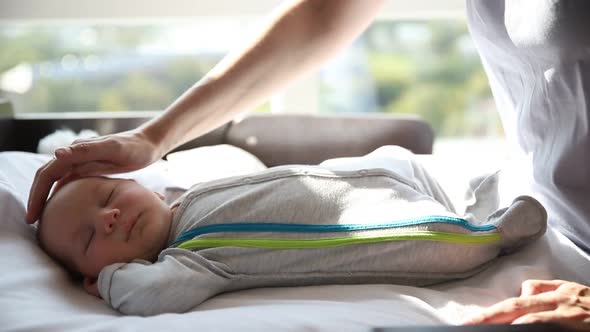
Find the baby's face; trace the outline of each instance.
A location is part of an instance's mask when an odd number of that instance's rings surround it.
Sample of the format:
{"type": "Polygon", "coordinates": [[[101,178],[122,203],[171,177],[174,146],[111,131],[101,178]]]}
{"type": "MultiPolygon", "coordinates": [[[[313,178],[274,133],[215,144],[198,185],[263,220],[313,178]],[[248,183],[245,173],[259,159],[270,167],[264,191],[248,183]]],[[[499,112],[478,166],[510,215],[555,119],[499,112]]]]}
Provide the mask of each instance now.
{"type": "Polygon", "coordinates": [[[116,262],[129,262],[134,259],[144,259],[153,261],[166,244],[172,218],[172,214],[169,208],[158,195],[132,180],[110,179],[99,177],[87,177],[70,182],[57,191],[48,202],[43,213],[40,237],[48,251],[71,268],[90,278],[96,278],[103,267],[116,262]]]}

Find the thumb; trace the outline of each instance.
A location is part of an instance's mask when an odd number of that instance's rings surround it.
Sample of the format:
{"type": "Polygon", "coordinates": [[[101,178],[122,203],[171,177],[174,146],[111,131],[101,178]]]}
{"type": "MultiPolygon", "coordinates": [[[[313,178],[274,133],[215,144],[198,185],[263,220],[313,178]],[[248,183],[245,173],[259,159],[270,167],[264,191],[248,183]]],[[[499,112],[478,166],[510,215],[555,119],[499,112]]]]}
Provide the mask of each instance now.
{"type": "Polygon", "coordinates": [[[71,164],[76,164],[99,160],[110,160],[112,157],[114,149],[110,140],[96,139],[92,139],[71,144],[70,146],[57,148],[54,153],[56,158],[62,160],[66,160],[71,164]]]}
{"type": "Polygon", "coordinates": [[[556,290],[558,288],[567,281],[559,280],[527,280],[522,283],[521,288],[521,297],[526,296],[531,296],[552,291],[556,290]]]}

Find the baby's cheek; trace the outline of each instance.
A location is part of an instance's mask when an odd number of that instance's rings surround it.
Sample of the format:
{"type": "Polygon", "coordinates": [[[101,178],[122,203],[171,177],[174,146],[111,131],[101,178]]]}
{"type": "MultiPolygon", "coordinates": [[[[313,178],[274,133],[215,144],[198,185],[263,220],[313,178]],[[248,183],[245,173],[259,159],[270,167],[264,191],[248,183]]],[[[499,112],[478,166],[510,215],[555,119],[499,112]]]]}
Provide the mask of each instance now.
{"type": "Polygon", "coordinates": [[[126,205],[127,206],[135,206],[135,207],[139,204],[140,204],[150,197],[147,193],[142,190],[138,188],[132,188],[134,189],[129,189],[124,192],[120,197],[120,201],[121,203],[126,205]]]}
{"type": "Polygon", "coordinates": [[[159,253],[163,250],[162,245],[165,245],[167,234],[164,233],[160,225],[148,224],[147,222],[142,229],[140,229],[137,235],[129,245],[133,247],[132,250],[136,253],[134,259],[141,259],[150,261],[154,261],[157,257],[159,253]]]}
{"type": "Polygon", "coordinates": [[[126,263],[132,260],[126,252],[125,248],[121,248],[117,243],[104,243],[101,245],[97,245],[93,255],[89,257],[89,262],[97,273],[97,274],[105,267],[112,264],[117,263],[126,263]]]}

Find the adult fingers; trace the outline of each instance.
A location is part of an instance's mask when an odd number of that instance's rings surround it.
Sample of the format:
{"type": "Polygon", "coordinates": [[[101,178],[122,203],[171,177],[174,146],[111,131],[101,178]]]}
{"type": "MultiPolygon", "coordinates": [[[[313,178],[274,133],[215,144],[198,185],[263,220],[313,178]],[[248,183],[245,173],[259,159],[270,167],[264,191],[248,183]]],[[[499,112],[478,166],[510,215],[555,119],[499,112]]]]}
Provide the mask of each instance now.
{"type": "Polygon", "coordinates": [[[568,281],[561,280],[527,280],[522,283],[521,288],[521,292],[520,297],[535,295],[555,290],[568,281]]]}
{"type": "Polygon", "coordinates": [[[555,310],[557,307],[556,300],[552,293],[543,293],[538,295],[526,297],[511,298],[498,303],[486,309],[479,314],[465,321],[463,324],[467,325],[478,324],[510,323],[518,318],[527,314],[555,310]]]}
{"type": "Polygon", "coordinates": [[[57,148],[54,152],[55,157],[58,158],[69,158],[72,156],[73,152],[72,146],[77,145],[82,148],[86,144],[97,141],[102,141],[106,137],[90,137],[92,138],[77,139],[72,142],[68,146],[62,147],[57,148]]]}
{"type": "Polygon", "coordinates": [[[67,161],[57,159],[53,159],[38,169],[36,173],[30,190],[27,208],[26,222],[30,224],[31,223],[38,219],[45,201],[54,182],[59,179],[68,174],[71,168],[71,164],[67,161]]]}
{"type": "Polygon", "coordinates": [[[76,139],[69,144],[68,146],[62,147],[58,147],[54,152],[55,156],[58,158],[63,158],[70,157],[72,153],[72,149],[70,147],[74,145],[79,144],[86,143],[98,140],[101,140],[105,137],[92,137],[90,138],[76,139]]]}
{"type": "Polygon", "coordinates": [[[114,139],[110,139],[103,137],[96,138],[79,141],[73,143],[69,146],[56,149],[55,154],[56,158],[62,160],[66,160],[71,164],[77,164],[102,160],[110,160],[120,152],[120,144],[114,139]]]}
{"type": "MultiPolygon", "coordinates": [[[[520,317],[514,320],[511,324],[524,324],[541,323],[552,322],[565,324],[582,323],[586,320],[588,320],[589,316],[587,312],[580,308],[573,308],[570,310],[557,310],[540,312],[527,314],[520,317]]],[[[590,328],[590,325],[587,325],[587,328],[590,328]]]]}

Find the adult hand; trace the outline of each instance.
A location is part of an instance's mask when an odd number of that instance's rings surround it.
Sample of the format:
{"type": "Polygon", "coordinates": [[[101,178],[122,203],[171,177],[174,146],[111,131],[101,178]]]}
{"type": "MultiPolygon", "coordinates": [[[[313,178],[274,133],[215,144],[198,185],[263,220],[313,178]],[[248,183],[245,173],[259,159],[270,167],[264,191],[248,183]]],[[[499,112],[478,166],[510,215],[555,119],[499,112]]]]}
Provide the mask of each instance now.
{"type": "Polygon", "coordinates": [[[134,130],[111,135],[74,141],[70,146],[56,149],[54,158],[37,170],[29,195],[28,208],[26,219],[27,223],[32,223],[39,218],[44,205],[53,184],[58,180],[77,177],[121,173],[140,169],[147,166],[160,158],[162,152],[158,151],[157,144],[149,139],[147,135],[140,130],[134,130]]]}
{"type": "Polygon", "coordinates": [[[482,312],[468,320],[463,324],[488,324],[505,323],[520,324],[550,322],[560,323],[584,331],[590,331],[590,287],[576,283],[560,280],[528,280],[522,283],[520,296],[502,301],[486,309],[482,312]]]}

